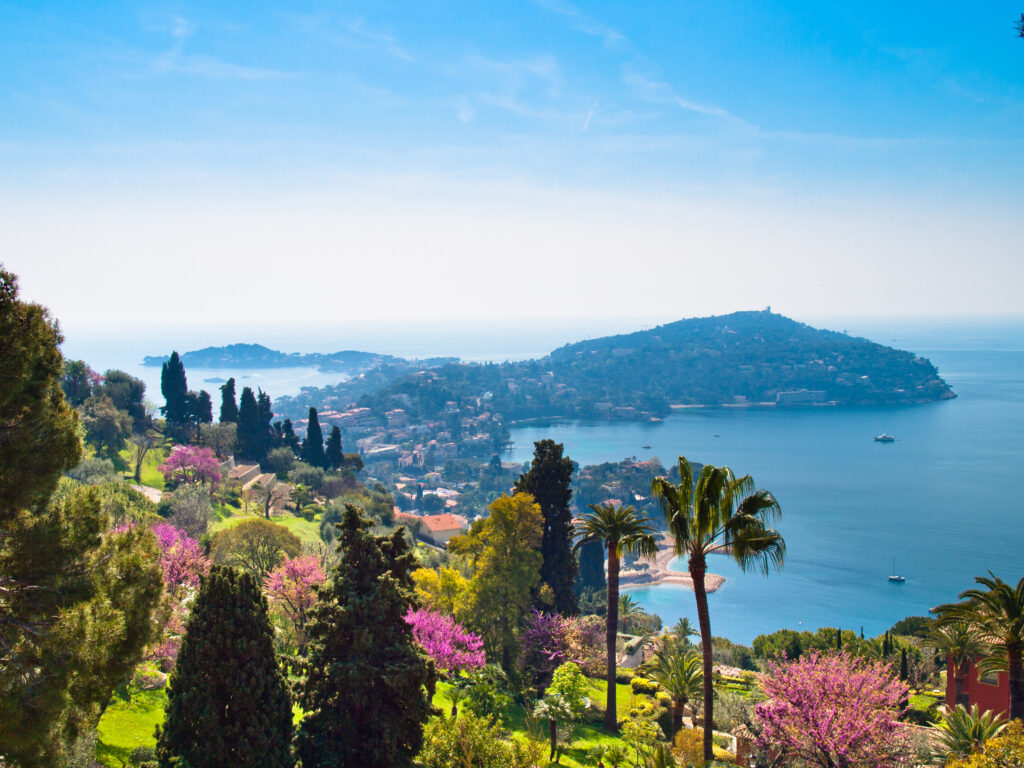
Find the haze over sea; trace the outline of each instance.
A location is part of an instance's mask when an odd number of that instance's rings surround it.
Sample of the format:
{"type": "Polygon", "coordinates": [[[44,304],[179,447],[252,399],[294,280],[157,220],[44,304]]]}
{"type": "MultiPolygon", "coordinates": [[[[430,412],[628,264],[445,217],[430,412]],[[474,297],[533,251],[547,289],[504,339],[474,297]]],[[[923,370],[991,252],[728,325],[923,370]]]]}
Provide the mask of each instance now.
{"type": "MultiPolygon", "coordinates": [[[[672,415],[660,424],[617,422],[532,424],[512,429],[511,459],[528,460],[533,441],[547,436],[565,444],[567,454],[581,465],[656,455],[668,466],[681,454],[693,461],[727,464],[778,495],[784,514],[778,525],[789,546],[785,568],[769,577],[742,573],[726,556],[711,559],[710,569],[727,577],[724,587],[710,597],[713,634],[744,643],[779,628],[809,629],[837,625],[874,636],[904,616],[925,614],[932,606],[952,599],[988,569],[1014,583],[1024,574],[1024,529],[1015,491],[1024,475],[1024,321],[835,321],[813,321],[814,326],[840,329],[929,357],[958,394],[958,399],[908,408],[696,409],[672,415]],[[907,582],[899,585],[887,582],[893,562],[907,582]],[[896,442],[882,445],[871,438],[884,431],[896,436],[896,442]]],[[[66,355],[83,358],[99,370],[118,366],[146,379],[150,398],[159,401],[159,368],[141,368],[141,356],[239,341],[257,342],[286,351],[329,351],[356,349],[414,357],[453,355],[470,361],[536,358],[569,341],[637,328],[629,323],[588,320],[538,326],[445,324],[308,331],[276,328],[219,331],[217,339],[198,330],[170,332],[161,337],[67,332],[66,355]]],[[[189,385],[216,393],[216,383],[203,383],[203,378],[239,376],[241,385],[260,385],[274,397],[339,379],[312,369],[279,369],[270,371],[189,371],[189,385]]],[[[631,594],[670,625],[682,615],[696,619],[692,592],[673,585],[631,588],[631,594]]]]}

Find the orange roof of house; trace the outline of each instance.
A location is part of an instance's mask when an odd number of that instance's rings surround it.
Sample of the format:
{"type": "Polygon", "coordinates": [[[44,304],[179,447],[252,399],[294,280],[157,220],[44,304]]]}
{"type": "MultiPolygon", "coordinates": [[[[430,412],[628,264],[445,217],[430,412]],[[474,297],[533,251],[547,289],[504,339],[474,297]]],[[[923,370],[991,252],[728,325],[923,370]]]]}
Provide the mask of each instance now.
{"type": "Polygon", "coordinates": [[[432,532],[436,532],[463,528],[464,526],[462,521],[454,515],[445,513],[446,514],[431,515],[420,518],[425,526],[432,532]]]}

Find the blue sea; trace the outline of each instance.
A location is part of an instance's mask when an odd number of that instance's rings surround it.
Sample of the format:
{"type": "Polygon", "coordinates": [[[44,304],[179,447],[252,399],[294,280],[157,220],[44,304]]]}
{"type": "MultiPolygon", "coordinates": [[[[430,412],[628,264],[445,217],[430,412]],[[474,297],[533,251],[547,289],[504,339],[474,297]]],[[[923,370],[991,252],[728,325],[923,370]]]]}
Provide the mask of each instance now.
{"type": "MultiPolygon", "coordinates": [[[[784,569],[767,577],[742,571],[726,556],[712,556],[708,569],[727,578],[723,588],[709,596],[713,634],[748,644],[759,634],[783,628],[808,629],[834,625],[875,636],[904,616],[926,614],[931,607],[951,600],[989,570],[1015,584],[1024,574],[1024,507],[1019,500],[1024,471],[1024,335],[1019,326],[983,330],[976,327],[918,327],[900,334],[891,326],[860,333],[883,343],[897,345],[929,357],[959,396],[953,400],[905,408],[711,409],[695,409],[672,415],[660,423],[561,423],[514,428],[512,458],[528,460],[533,441],[547,436],[565,444],[567,454],[581,464],[657,455],[668,466],[680,455],[697,462],[731,466],[738,474],[750,473],[758,485],[776,494],[784,512],[777,526],[788,544],[784,569]],[[872,438],[884,431],[898,438],[885,445],[872,438]],[[906,583],[889,583],[893,566],[906,583]]],[[[669,626],[684,615],[697,623],[693,592],[668,584],[630,588],[630,593],[669,626]]],[[[672,567],[685,571],[685,563],[677,559],[672,567]]]]}

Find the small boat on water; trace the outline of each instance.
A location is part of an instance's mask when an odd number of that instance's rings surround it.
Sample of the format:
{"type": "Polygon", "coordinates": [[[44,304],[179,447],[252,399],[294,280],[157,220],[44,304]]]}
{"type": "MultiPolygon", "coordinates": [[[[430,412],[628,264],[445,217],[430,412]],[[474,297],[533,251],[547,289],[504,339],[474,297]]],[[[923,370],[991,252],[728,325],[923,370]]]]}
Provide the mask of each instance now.
{"type": "Polygon", "coordinates": [[[906,581],[905,577],[901,575],[897,575],[895,571],[895,562],[893,558],[893,561],[891,574],[888,578],[889,582],[894,583],[902,583],[906,581]]]}
{"type": "Polygon", "coordinates": [[[883,433],[874,437],[874,441],[879,442],[886,443],[890,443],[895,441],[895,437],[891,436],[886,433],[883,433]]]}
{"type": "Polygon", "coordinates": [[[647,449],[647,450],[651,449],[651,445],[646,443],[645,442],[642,446],[642,449],[647,449]]]}

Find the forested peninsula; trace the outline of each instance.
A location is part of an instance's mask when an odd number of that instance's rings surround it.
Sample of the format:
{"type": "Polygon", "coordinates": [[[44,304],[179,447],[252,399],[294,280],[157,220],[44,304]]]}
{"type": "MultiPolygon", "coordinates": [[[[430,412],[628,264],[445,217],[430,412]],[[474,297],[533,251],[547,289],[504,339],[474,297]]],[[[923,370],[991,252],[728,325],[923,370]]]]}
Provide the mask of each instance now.
{"type": "Polygon", "coordinates": [[[663,417],[675,407],[698,406],[762,407],[908,405],[956,397],[929,359],[839,332],[817,329],[766,310],[682,320],[643,331],[568,344],[540,359],[496,364],[390,362],[342,384],[304,390],[299,396],[277,400],[281,412],[300,417],[308,407],[343,409],[355,404],[378,412],[401,407],[412,417],[432,417],[471,400],[502,416],[506,423],[525,419],[572,418],[636,420],[663,417]]]}

